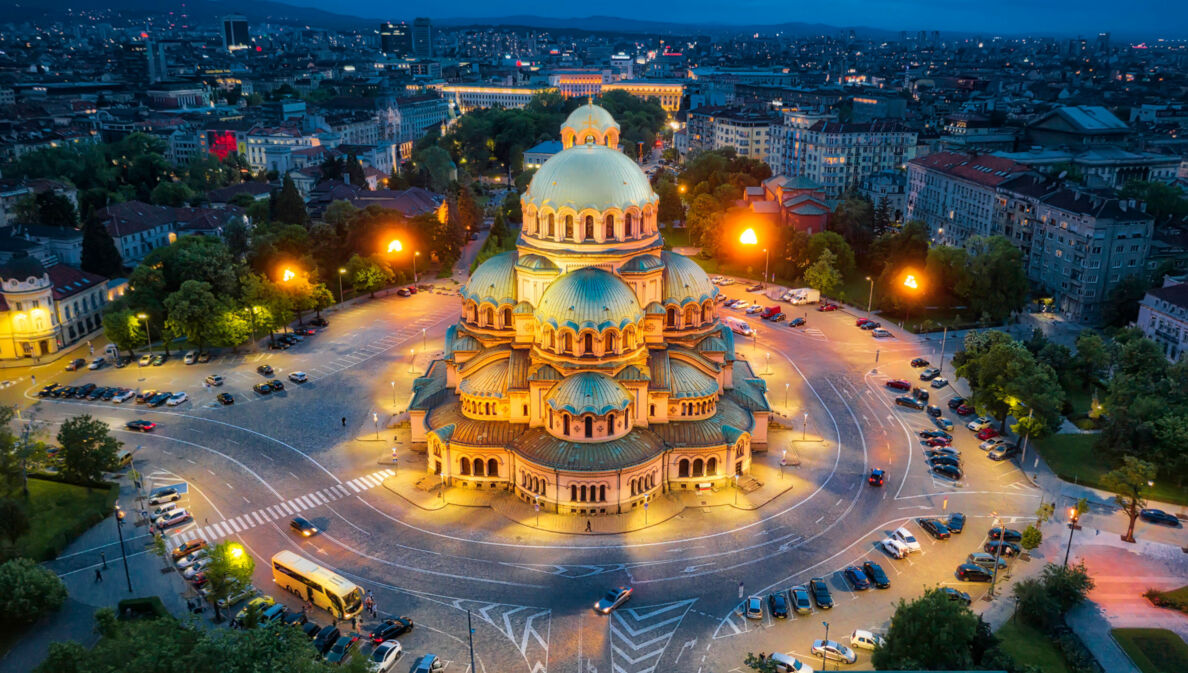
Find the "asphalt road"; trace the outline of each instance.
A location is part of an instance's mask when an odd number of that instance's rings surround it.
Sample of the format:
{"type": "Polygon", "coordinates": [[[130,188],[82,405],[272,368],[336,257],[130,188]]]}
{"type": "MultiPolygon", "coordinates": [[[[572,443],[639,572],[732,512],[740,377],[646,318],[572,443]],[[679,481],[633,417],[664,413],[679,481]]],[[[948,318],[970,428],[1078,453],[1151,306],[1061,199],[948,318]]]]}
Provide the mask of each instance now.
{"type": "MultiPolygon", "coordinates": [[[[335,569],[375,593],[380,614],[410,615],[418,628],[400,641],[411,655],[432,651],[450,662],[449,670],[468,669],[467,611],[473,621],[478,671],[727,671],[739,669],[746,652],[789,651],[819,669],[808,649],[829,621],[830,637],[844,640],[854,628],[881,630],[899,598],[917,596],[927,585],[958,585],[979,599],[988,585],[960,583],[952,572],[965,555],[980,548],[995,512],[1009,522],[1031,518],[1042,497],[1015,464],[987,461],[970,431],[953,431],[967,471],[958,485],[930,476],[915,430],[932,427],[923,413],[895,407],[886,377],[917,379],[907,361],[918,355],[935,358],[937,344],[901,334],[881,342],[855,327],[853,315],[808,310],[806,329],[746,318],[758,330],[754,340],[739,340],[739,351],[767,375],[772,406],[792,419],[795,430],[774,433],[770,451],[793,451],[803,462],[794,475],[806,483],[757,510],[691,510],[645,531],[621,536],[569,536],[521,528],[487,509],[454,507],[425,512],[377,485],[391,467],[383,460],[392,432],[375,430],[407,402],[410,382],[440,347],[445,328],[458,316],[457,296],[422,292],[410,298],[386,296],[329,313],[330,327],[288,351],[222,356],[208,364],[185,366],[177,356],[163,366],[64,373],[55,380],[188,392],[191,400],[175,408],[37,399],[28,380],[0,393],[10,399],[21,395],[27,411],[51,435],[60,421],[84,411],[113,424],[151,487],[183,482],[190,488],[183,502],[196,521],[174,534],[239,539],[258,559],[256,586],[271,588],[266,559],[281,549],[292,549],[335,569]],[[785,620],[746,620],[737,613],[741,593],[764,595],[813,578],[826,578],[838,604],[831,610],[785,620]],[[839,570],[875,558],[893,580],[888,591],[849,592],[839,570]],[[956,511],[970,516],[965,534],[934,543],[913,519],[956,511]],[[290,371],[307,371],[311,381],[265,397],[252,392],[258,365],[267,363],[283,381],[290,371]],[[877,542],[903,524],[917,536],[923,551],[897,562],[876,549],[877,542]],[[589,607],[609,586],[633,585],[633,599],[610,617],[595,615],[589,607]],[[287,527],[294,511],[312,520],[324,531],[313,539],[298,539],[287,527]],[[157,431],[145,435],[121,429],[135,417],[157,421],[157,431]],[[889,471],[885,487],[871,488],[864,481],[872,465],[889,471]],[[212,372],[228,378],[221,389],[205,389],[201,379],[212,372]],[[234,406],[219,406],[212,398],[223,390],[237,397],[234,406]]],[[[87,564],[81,556],[56,561],[54,570],[65,571],[87,564]]],[[[933,398],[955,422],[944,403],[954,390],[933,391],[933,398]]],[[[727,295],[753,298],[736,285],[723,289],[727,295]]],[[[50,382],[42,372],[37,387],[50,382]]]]}

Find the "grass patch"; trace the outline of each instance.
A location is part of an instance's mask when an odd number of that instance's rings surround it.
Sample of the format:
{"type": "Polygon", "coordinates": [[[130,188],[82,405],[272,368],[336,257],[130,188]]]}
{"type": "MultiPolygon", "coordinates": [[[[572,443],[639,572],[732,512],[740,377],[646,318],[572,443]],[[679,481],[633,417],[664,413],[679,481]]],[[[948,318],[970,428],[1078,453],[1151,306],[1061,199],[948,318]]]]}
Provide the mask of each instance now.
{"type": "Polygon", "coordinates": [[[1052,643],[1051,639],[1042,632],[1024,623],[1018,619],[1009,619],[995,634],[1000,639],[1002,649],[1021,666],[1025,664],[1034,666],[1044,673],[1068,673],[1068,668],[1061,653],[1052,643]]]}
{"type": "Polygon", "coordinates": [[[1134,664],[1144,673],[1181,673],[1188,670],[1188,644],[1177,634],[1167,629],[1147,628],[1120,628],[1111,630],[1112,635],[1134,664]]]}
{"type": "Polygon", "coordinates": [[[30,531],[17,540],[14,546],[14,556],[25,556],[41,562],[53,558],[70,542],[89,528],[101,521],[112,512],[118,491],[114,485],[106,489],[95,488],[89,490],[85,487],[38,479],[30,478],[28,483],[30,495],[28,510],[30,521],[30,531]]]}
{"type": "Polygon", "coordinates": [[[1163,608],[1178,610],[1188,615],[1188,585],[1176,589],[1168,591],[1160,591],[1153,589],[1148,590],[1144,595],[1155,605],[1163,608]]]}
{"type": "MultiPolygon", "coordinates": [[[[1099,435],[1093,434],[1055,434],[1034,443],[1047,464],[1058,476],[1067,481],[1105,490],[1100,478],[1114,467],[1106,456],[1094,448],[1099,435]]],[[[1161,483],[1157,481],[1154,488],[1146,495],[1149,499],[1183,505],[1188,505],[1188,490],[1183,489],[1172,483],[1161,483]]]]}
{"type": "Polygon", "coordinates": [[[669,226],[663,229],[662,233],[665,245],[670,248],[683,247],[689,247],[691,244],[687,227],[677,228],[669,226]]]}

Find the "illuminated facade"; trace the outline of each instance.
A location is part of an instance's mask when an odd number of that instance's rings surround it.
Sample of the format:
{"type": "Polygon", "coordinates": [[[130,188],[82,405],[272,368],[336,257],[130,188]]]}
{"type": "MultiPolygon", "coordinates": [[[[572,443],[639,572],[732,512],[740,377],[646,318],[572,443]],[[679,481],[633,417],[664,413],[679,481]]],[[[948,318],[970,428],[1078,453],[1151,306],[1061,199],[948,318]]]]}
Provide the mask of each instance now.
{"type": "Polygon", "coordinates": [[[0,359],[12,359],[44,357],[98,332],[102,328],[101,315],[107,301],[107,279],[59,263],[47,269],[35,258],[22,253],[0,266],[0,359]]]}
{"type": "Polygon", "coordinates": [[[641,98],[656,100],[670,116],[680,110],[684,91],[684,85],[678,82],[670,82],[654,80],[622,80],[622,81],[604,84],[601,88],[603,92],[618,90],[624,91],[641,98]]]}
{"type": "Polygon", "coordinates": [[[555,89],[549,87],[529,87],[447,84],[440,88],[448,101],[463,114],[475,109],[489,108],[497,106],[509,109],[525,107],[536,96],[555,89]]]}
{"type": "Polygon", "coordinates": [[[462,291],[461,320],[447,331],[445,351],[416,382],[409,407],[413,441],[426,446],[428,472],[455,486],[509,491],[520,499],[558,512],[589,515],[628,512],[664,492],[716,487],[750,471],[752,447],[765,445],[769,412],[765,384],[735,352],[733,334],[718,320],[717,288],[694,261],[664,250],[657,224],[657,197],[637,164],[614,148],[620,127],[605,109],[591,104],[575,109],[561,129],[563,150],[544,163],[521,198],[524,221],[516,249],[491,258],[477,268],[462,291]]]}

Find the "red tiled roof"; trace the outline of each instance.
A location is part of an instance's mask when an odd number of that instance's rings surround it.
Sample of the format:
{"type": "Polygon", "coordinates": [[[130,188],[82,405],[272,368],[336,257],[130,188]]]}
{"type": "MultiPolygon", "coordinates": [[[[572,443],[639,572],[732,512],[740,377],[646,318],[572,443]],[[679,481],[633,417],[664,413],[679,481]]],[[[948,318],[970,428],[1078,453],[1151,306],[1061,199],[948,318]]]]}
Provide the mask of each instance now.
{"type": "Polygon", "coordinates": [[[106,281],[105,277],[87,272],[64,264],[56,264],[47,270],[53,290],[53,297],[57,300],[65,299],[85,290],[90,289],[106,281]]]}
{"type": "Polygon", "coordinates": [[[948,152],[938,152],[911,160],[909,163],[941,172],[959,178],[984,185],[993,187],[1031,169],[1030,167],[1005,158],[989,155],[971,155],[948,152]]]}

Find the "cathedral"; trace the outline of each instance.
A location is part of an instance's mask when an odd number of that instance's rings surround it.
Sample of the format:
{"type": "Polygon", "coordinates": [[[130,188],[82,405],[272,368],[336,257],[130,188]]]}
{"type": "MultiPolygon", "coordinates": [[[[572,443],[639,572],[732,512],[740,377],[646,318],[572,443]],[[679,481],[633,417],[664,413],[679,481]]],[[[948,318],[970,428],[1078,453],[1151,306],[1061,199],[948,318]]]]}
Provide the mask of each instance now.
{"type": "Polygon", "coordinates": [[[562,150],[542,164],[522,197],[523,224],[516,248],[480,264],[461,292],[461,319],[447,330],[444,352],[415,383],[409,408],[413,442],[427,451],[427,470],[452,486],[508,491],[549,511],[586,515],[630,512],[661,493],[725,487],[750,470],[752,449],[765,447],[769,410],[765,384],[735,352],[734,335],[719,319],[718,289],[694,261],[666,250],[657,223],[658,198],[638,165],[618,150],[620,126],[605,109],[590,103],[575,110],[561,127],[562,150]]]}

